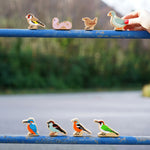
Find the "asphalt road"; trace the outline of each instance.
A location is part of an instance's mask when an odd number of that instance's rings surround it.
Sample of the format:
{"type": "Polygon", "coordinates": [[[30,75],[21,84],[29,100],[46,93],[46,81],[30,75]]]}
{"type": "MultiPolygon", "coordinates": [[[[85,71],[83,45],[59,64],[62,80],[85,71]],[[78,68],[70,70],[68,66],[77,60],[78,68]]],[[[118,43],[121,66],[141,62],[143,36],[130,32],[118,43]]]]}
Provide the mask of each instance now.
{"type": "MultiPolygon", "coordinates": [[[[150,132],[149,128],[150,124],[150,98],[144,98],[141,96],[141,92],[138,91],[134,92],[111,92],[81,93],[59,94],[51,94],[29,95],[0,95],[0,135],[26,135],[27,133],[26,125],[22,124],[22,120],[26,119],[29,117],[34,117],[38,126],[39,131],[40,135],[45,135],[46,137],[49,133],[46,122],[50,119],[54,120],[62,126],[68,133],[68,135],[72,135],[73,132],[72,123],[70,120],[77,117],[83,125],[92,131],[92,136],[97,136],[98,131],[99,132],[97,124],[93,122],[93,119],[103,119],[105,122],[107,124],[117,131],[123,136],[150,136],[150,132]]],[[[90,149],[99,150],[119,150],[132,149],[141,150],[150,149],[150,146],[106,146],[98,145],[100,146],[82,145],[48,145],[10,144],[0,144],[0,149],[5,150],[9,149],[14,150],[34,149],[39,150],[48,149],[59,150],[70,150],[83,149],[92,150],[90,149]]]]}

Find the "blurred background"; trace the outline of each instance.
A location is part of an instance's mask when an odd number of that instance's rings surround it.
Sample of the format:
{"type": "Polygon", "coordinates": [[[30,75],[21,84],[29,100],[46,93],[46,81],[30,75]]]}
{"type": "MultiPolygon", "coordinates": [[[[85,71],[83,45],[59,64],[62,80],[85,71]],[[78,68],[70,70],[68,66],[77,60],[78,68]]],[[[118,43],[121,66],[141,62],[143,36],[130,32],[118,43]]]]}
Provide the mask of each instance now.
{"type": "MultiPolygon", "coordinates": [[[[146,94],[150,95],[150,88],[146,86],[150,81],[150,44],[149,40],[101,39],[73,39],[65,38],[61,39],[57,38],[0,38],[0,121],[0,135],[27,135],[26,125],[22,124],[22,120],[32,117],[35,118],[40,134],[48,136],[49,132],[47,128],[46,123],[49,119],[53,119],[65,129],[67,130],[68,134],[72,136],[73,130],[70,120],[76,117],[80,119],[81,123],[93,132],[92,136],[97,136],[98,128],[93,122],[93,119],[103,119],[106,123],[119,132],[121,136],[150,136],[149,128],[150,120],[150,105],[149,98],[142,97],[141,88],[146,88],[146,94]],[[52,93],[50,94],[38,94],[40,93],[52,93]],[[75,91],[79,91],[76,93],[71,93],[75,91]],[[66,92],[61,94],[58,92],[66,92]]],[[[62,21],[67,20],[71,21],[73,25],[73,29],[84,29],[83,17],[89,17],[91,18],[98,17],[98,23],[95,29],[100,30],[113,30],[109,23],[110,19],[106,14],[111,10],[115,10],[120,17],[136,9],[150,9],[150,2],[146,0],[125,0],[120,2],[120,0],[31,0],[0,0],[0,28],[12,28],[27,29],[28,25],[25,17],[28,13],[32,13],[44,23],[46,24],[46,29],[52,29],[52,18],[57,17],[62,21]]],[[[8,150],[32,149],[40,150],[45,149],[59,149],[64,150],[69,149],[74,150],[79,149],[84,149],[89,150],[94,149],[111,150],[128,149],[145,150],[149,147],[143,146],[91,146],[87,145],[82,146],[64,145],[32,145],[0,144],[0,149],[8,150]]]]}
{"type": "MultiPolygon", "coordinates": [[[[124,40],[102,39],[69,39],[65,38],[63,39],[53,38],[49,39],[41,38],[0,38],[0,87],[1,91],[9,92],[12,90],[44,89],[48,91],[81,90],[99,90],[116,88],[118,89],[122,88],[141,89],[142,86],[150,82],[149,73],[150,75],[150,53],[149,46],[150,48],[149,40],[124,40]]],[[[108,11],[115,10],[120,17],[124,14],[130,11],[127,6],[131,7],[132,2],[128,2],[128,5],[120,5],[121,9],[124,6],[123,13],[116,7],[118,2],[115,0],[110,2],[98,0],[51,0],[32,0],[32,2],[28,0],[10,0],[4,1],[0,0],[0,18],[1,22],[0,24],[1,28],[19,28],[26,29],[28,25],[25,17],[28,13],[32,13],[43,22],[47,25],[46,29],[52,29],[52,17],[58,17],[61,21],[68,20],[73,22],[73,29],[84,29],[84,24],[81,18],[87,16],[91,18],[98,17],[98,24],[96,25],[96,29],[101,30],[110,30],[114,29],[110,25],[109,21],[110,19],[107,15],[108,11]]]]}

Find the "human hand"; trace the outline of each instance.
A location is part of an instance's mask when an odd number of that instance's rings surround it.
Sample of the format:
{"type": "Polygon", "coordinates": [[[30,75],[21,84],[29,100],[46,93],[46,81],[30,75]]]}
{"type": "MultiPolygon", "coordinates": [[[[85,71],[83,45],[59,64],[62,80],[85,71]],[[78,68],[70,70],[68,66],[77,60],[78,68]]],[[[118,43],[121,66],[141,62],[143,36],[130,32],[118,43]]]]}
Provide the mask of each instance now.
{"type": "Polygon", "coordinates": [[[125,19],[125,24],[128,24],[125,26],[125,30],[134,31],[143,30],[147,30],[150,34],[150,12],[143,10],[139,10],[141,11],[136,11],[132,12],[129,14],[123,17],[122,19],[125,19]]]}

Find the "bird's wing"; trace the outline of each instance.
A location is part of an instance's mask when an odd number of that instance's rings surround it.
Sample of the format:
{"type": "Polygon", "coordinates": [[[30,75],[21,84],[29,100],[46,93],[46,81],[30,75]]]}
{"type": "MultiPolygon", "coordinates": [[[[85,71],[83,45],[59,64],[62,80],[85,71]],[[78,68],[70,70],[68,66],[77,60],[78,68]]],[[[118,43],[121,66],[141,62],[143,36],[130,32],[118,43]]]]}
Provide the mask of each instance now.
{"type": "Polygon", "coordinates": [[[102,128],[105,132],[106,131],[112,132],[118,134],[118,133],[106,125],[103,125],[102,128]]]}
{"type": "Polygon", "coordinates": [[[77,128],[82,129],[80,130],[84,130],[86,129],[82,126],[84,125],[82,125],[78,123],[77,124],[77,128]]]}
{"type": "Polygon", "coordinates": [[[55,124],[53,124],[53,127],[61,132],[63,132],[65,135],[66,133],[59,125],[55,124]]]}
{"type": "Polygon", "coordinates": [[[118,24],[120,24],[124,25],[124,20],[116,16],[117,17],[114,17],[115,22],[118,24]]]}
{"type": "Polygon", "coordinates": [[[37,133],[37,128],[35,124],[30,124],[30,128],[34,131],[33,132],[37,133]]]}
{"type": "Polygon", "coordinates": [[[82,124],[77,124],[77,127],[82,130],[88,133],[89,134],[91,134],[91,132],[85,128],[82,124]]]}
{"type": "Polygon", "coordinates": [[[41,26],[45,27],[45,24],[44,24],[39,20],[35,17],[34,19],[31,19],[31,22],[35,24],[41,25],[41,26]]]}

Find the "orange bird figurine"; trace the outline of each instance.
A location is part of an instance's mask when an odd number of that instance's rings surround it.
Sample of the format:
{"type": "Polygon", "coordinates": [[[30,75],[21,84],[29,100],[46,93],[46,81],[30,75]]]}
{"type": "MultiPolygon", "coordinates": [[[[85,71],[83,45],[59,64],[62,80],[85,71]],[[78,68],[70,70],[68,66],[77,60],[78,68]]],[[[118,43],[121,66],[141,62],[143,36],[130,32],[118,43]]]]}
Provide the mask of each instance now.
{"type": "Polygon", "coordinates": [[[75,118],[71,120],[73,123],[73,127],[75,131],[73,134],[73,136],[82,136],[84,132],[90,135],[92,134],[91,131],[90,131],[87,129],[80,123],[78,118],[75,118]]]}
{"type": "Polygon", "coordinates": [[[92,21],[90,18],[86,17],[81,19],[83,20],[81,21],[84,21],[85,29],[86,30],[94,30],[95,25],[96,26],[98,19],[96,16],[92,21]]]}

